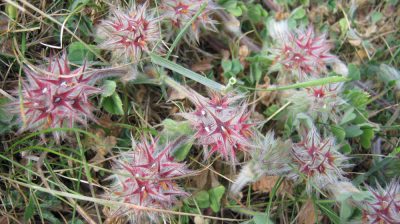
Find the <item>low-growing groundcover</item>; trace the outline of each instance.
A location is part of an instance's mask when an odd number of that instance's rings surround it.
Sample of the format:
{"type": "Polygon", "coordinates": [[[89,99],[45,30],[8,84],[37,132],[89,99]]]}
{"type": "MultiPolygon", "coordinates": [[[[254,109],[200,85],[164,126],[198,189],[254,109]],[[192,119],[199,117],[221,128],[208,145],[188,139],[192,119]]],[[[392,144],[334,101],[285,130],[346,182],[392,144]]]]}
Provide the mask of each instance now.
{"type": "Polygon", "coordinates": [[[2,142],[0,157],[0,223],[256,223],[400,223],[400,148],[399,144],[400,86],[400,8],[397,0],[377,1],[341,1],[273,0],[251,1],[225,0],[196,0],[122,1],[84,0],[52,1],[3,0],[1,4],[0,51],[1,78],[0,95],[0,134],[2,142]]]}

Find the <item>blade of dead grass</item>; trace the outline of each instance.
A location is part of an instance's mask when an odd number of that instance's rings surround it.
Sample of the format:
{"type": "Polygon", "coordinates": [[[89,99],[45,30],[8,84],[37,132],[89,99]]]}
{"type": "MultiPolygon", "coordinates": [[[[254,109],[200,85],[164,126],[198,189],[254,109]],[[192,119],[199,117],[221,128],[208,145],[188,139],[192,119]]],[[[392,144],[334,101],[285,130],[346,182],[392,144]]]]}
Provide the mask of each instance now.
{"type": "Polygon", "coordinates": [[[203,215],[174,211],[155,208],[151,208],[143,206],[116,201],[97,198],[95,198],[78,194],[69,193],[45,188],[39,186],[18,181],[12,179],[4,176],[0,176],[1,179],[17,184],[24,187],[44,192],[53,195],[57,195],[59,196],[72,198],[84,201],[92,202],[106,206],[124,206],[128,208],[133,209],[152,212],[165,213],[175,215],[182,215],[194,217],[199,216],[203,218],[208,219],[224,221],[230,221],[234,222],[241,221],[245,220],[241,220],[229,218],[224,218],[212,216],[203,215]]]}

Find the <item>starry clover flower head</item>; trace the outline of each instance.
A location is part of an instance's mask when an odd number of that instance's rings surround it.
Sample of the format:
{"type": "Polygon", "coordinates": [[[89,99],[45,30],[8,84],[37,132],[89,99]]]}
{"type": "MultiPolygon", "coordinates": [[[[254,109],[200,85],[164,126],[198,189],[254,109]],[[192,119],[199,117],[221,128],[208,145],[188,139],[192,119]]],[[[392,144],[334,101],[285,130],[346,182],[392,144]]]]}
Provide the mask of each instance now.
{"type": "MultiPolygon", "coordinates": [[[[115,163],[113,168],[118,174],[111,176],[114,182],[108,197],[118,201],[151,208],[164,209],[171,210],[180,196],[189,196],[184,190],[178,186],[176,179],[188,174],[189,171],[184,163],[179,163],[175,161],[171,154],[176,148],[180,146],[181,140],[178,139],[167,144],[160,144],[158,139],[151,138],[149,142],[143,138],[141,142],[134,144],[133,150],[121,154],[115,163]]],[[[136,210],[121,206],[112,209],[115,216],[126,216],[130,218],[131,222],[141,223],[147,221],[157,221],[158,214],[153,212],[136,210]]]]}
{"type": "Polygon", "coordinates": [[[362,204],[363,216],[363,221],[366,223],[400,223],[400,184],[399,179],[393,179],[384,189],[379,183],[375,189],[369,186],[367,188],[372,196],[362,204]]]}
{"type": "Polygon", "coordinates": [[[296,166],[296,171],[291,176],[292,178],[305,177],[307,192],[311,192],[313,187],[317,187],[319,189],[325,189],[331,185],[346,179],[344,176],[346,172],[342,169],[349,167],[348,158],[337,151],[337,147],[333,137],[322,139],[315,129],[312,129],[307,131],[300,142],[293,144],[292,149],[292,156],[296,166]]]}
{"type": "Polygon", "coordinates": [[[242,96],[230,94],[224,96],[214,92],[210,92],[210,98],[204,97],[192,90],[192,97],[191,98],[196,107],[194,111],[186,113],[181,113],[180,115],[187,119],[191,124],[196,133],[194,137],[198,145],[203,145],[205,149],[205,156],[208,157],[214,153],[218,152],[224,159],[232,162],[236,162],[236,154],[239,150],[246,151],[251,145],[250,139],[253,134],[252,127],[249,117],[250,115],[247,111],[247,104],[241,100],[242,96]]]}
{"type": "Polygon", "coordinates": [[[216,25],[216,21],[210,17],[217,8],[217,7],[213,1],[209,0],[163,0],[161,3],[161,11],[163,19],[166,21],[167,31],[165,32],[167,39],[173,39],[176,35],[196,14],[201,8],[202,4],[207,4],[205,8],[197,18],[193,22],[183,38],[188,44],[198,43],[200,34],[202,29],[213,31],[217,31],[216,25]]]}
{"type": "Polygon", "coordinates": [[[304,113],[310,116],[314,121],[317,120],[321,122],[325,122],[331,121],[337,124],[340,120],[342,106],[346,104],[346,102],[341,96],[341,84],[327,84],[327,85],[312,87],[290,92],[290,96],[286,99],[292,103],[288,108],[291,114],[296,115],[300,113],[304,113]]]}
{"type": "Polygon", "coordinates": [[[138,62],[141,58],[143,54],[152,51],[156,46],[161,37],[159,26],[159,19],[155,17],[154,12],[148,9],[148,2],[144,3],[146,4],[133,6],[129,9],[125,9],[117,8],[113,9],[111,15],[100,23],[98,27],[97,34],[101,42],[98,47],[111,51],[113,60],[120,62],[138,62]]]}
{"type": "MultiPolygon", "coordinates": [[[[40,69],[34,70],[27,67],[24,69],[27,79],[22,81],[21,95],[17,90],[13,94],[20,99],[10,104],[10,113],[20,114],[19,119],[23,126],[20,131],[31,130],[29,131],[41,130],[51,128],[73,127],[75,123],[79,123],[83,125],[87,125],[87,119],[94,121],[96,120],[93,114],[94,108],[90,102],[89,97],[102,92],[102,90],[94,86],[97,79],[96,75],[89,75],[85,74],[86,64],[74,70],[70,68],[66,52],[60,58],[50,59],[47,69],[40,69]]],[[[53,136],[58,143],[65,133],[58,131],[54,131],[53,136]]]]}
{"type": "Polygon", "coordinates": [[[326,39],[326,34],[319,35],[315,34],[312,26],[305,30],[299,29],[292,31],[288,30],[287,22],[282,21],[280,22],[275,22],[273,26],[270,26],[273,28],[270,34],[276,41],[276,45],[271,47],[270,51],[271,51],[274,62],[273,66],[271,67],[271,71],[279,71],[284,75],[289,75],[298,80],[302,81],[308,78],[313,77],[318,78],[323,74],[327,73],[327,65],[328,65],[337,61],[337,57],[329,53],[332,47],[326,39]]]}

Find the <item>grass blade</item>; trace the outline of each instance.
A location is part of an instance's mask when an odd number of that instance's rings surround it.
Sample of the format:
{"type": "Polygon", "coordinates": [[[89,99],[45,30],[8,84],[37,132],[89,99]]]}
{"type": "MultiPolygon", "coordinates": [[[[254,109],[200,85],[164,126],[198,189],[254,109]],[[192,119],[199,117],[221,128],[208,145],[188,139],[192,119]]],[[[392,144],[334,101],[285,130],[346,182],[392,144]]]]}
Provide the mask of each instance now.
{"type": "Polygon", "coordinates": [[[154,54],[151,54],[151,60],[153,63],[171,70],[176,72],[186,77],[202,84],[208,87],[217,91],[221,92],[225,90],[225,86],[220,84],[201,75],[194,72],[175,63],[159,56],[154,54]]]}
{"type": "Polygon", "coordinates": [[[309,81],[299,83],[291,84],[293,85],[282,86],[272,87],[264,89],[256,88],[251,88],[245,87],[243,88],[259,91],[276,91],[292,89],[299,88],[306,88],[308,87],[319,86],[333,83],[344,82],[349,81],[349,79],[345,77],[341,76],[329,76],[331,77],[327,77],[309,81]]]}

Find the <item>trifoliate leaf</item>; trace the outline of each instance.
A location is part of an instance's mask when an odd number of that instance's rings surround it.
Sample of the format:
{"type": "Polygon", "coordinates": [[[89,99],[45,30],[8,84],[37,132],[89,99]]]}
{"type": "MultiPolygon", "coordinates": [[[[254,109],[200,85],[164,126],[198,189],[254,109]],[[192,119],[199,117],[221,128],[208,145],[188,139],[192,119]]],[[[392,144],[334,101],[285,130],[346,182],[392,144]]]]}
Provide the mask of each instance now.
{"type": "Polygon", "coordinates": [[[222,197],[225,192],[225,187],[221,185],[221,186],[216,187],[211,189],[208,191],[210,196],[210,205],[211,209],[215,212],[218,212],[220,209],[220,202],[222,197]]]}
{"type": "Polygon", "coordinates": [[[110,96],[115,92],[116,86],[116,82],[111,80],[105,80],[102,88],[103,90],[102,94],[101,95],[105,97],[109,97],[110,96]]]}

